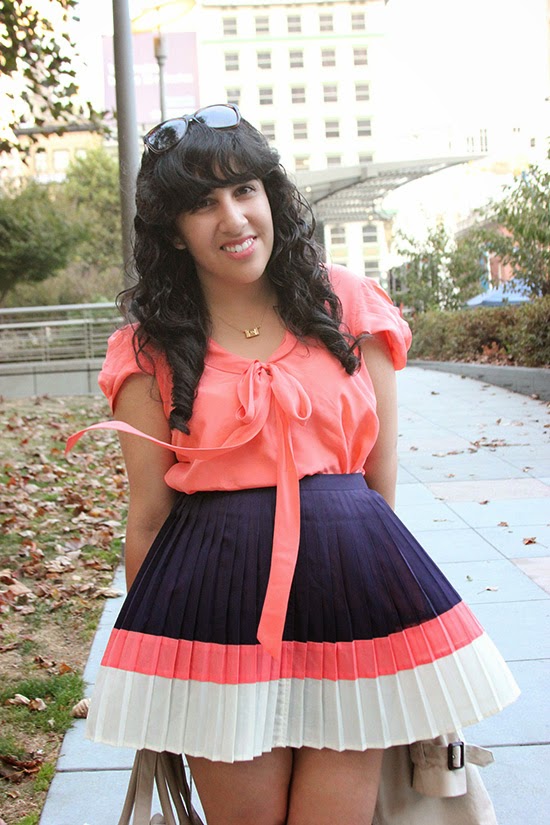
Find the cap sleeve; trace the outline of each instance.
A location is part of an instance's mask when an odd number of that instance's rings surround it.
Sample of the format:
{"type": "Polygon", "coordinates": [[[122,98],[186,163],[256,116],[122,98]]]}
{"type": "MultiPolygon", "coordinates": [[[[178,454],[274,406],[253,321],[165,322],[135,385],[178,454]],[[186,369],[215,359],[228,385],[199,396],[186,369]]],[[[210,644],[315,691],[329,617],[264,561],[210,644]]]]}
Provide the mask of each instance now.
{"type": "Polygon", "coordinates": [[[165,410],[168,409],[168,415],[171,405],[171,383],[167,366],[163,357],[157,353],[152,354],[152,360],[145,356],[141,358],[139,364],[136,358],[133,343],[133,338],[135,329],[134,325],[127,325],[116,331],[109,338],[106,356],[98,377],[98,383],[101,390],[107,399],[113,412],[117,395],[126,379],[133,374],[145,373],[156,377],[165,410]]]}
{"type": "Polygon", "coordinates": [[[364,333],[382,334],[387,341],[395,369],[401,369],[405,367],[412,336],[409,326],[384,290],[374,279],[357,275],[341,267],[333,266],[331,276],[334,287],[342,303],[344,320],[354,337],[364,333]]]}

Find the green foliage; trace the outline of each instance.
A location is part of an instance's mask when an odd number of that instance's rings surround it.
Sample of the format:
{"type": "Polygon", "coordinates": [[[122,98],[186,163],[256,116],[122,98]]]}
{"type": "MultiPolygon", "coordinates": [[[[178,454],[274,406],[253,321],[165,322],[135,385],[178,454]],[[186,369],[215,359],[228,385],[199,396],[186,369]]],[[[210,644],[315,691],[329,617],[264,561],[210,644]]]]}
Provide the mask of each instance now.
{"type": "Polygon", "coordinates": [[[37,813],[33,814],[30,814],[17,821],[14,825],[38,825],[40,817],[41,816],[37,813]]]}
{"type": "Polygon", "coordinates": [[[72,65],[76,48],[67,31],[67,25],[78,5],[78,0],[43,0],[39,9],[27,2],[3,0],[0,4],[0,78],[6,91],[5,96],[10,102],[4,109],[7,125],[13,132],[12,136],[3,136],[0,140],[0,152],[8,152],[14,149],[25,153],[25,148],[15,134],[22,124],[38,126],[56,124],[58,133],[62,132],[67,123],[77,120],[91,122],[94,128],[101,129],[100,123],[101,115],[95,112],[91,104],[80,105],[74,101],[78,91],[76,72],[72,65]]]}
{"type": "Polygon", "coordinates": [[[47,791],[55,773],[55,764],[46,761],[41,767],[34,781],[34,790],[37,792],[45,792],[47,791]]]}
{"type": "Polygon", "coordinates": [[[533,295],[550,295],[550,168],[531,164],[528,169],[517,176],[513,184],[505,189],[504,199],[497,203],[492,203],[485,217],[497,225],[503,227],[507,234],[494,233],[485,239],[488,250],[502,258],[503,262],[509,264],[514,268],[516,276],[522,279],[533,295]]]}
{"type": "Polygon", "coordinates": [[[14,195],[0,194],[0,300],[18,283],[43,281],[67,265],[70,257],[75,236],[74,230],[52,199],[48,187],[32,182],[14,195]]]}
{"type": "Polygon", "coordinates": [[[550,295],[518,307],[480,308],[449,312],[431,311],[417,315],[411,322],[413,330],[413,342],[409,357],[441,361],[469,361],[490,360],[497,356],[497,361],[532,367],[550,366],[550,295]]]}
{"type": "Polygon", "coordinates": [[[119,177],[118,162],[101,147],[89,151],[86,156],[73,161],[68,170],[66,180],[60,187],[62,197],[78,228],[78,241],[77,260],[87,267],[92,267],[102,272],[112,267],[122,267],[121,215],[119,189],[119,177]]]}
{"type": "Polygon", "coordinates": [[[4,683],[0,692],[0,721],[15,725],[21,730],[40,730],[48,732],[64,732],[72,726],[74,720],[71,714],[72,707],[84,696],[84,684],[82,678],[79,674],[72,672],[59,675],[55,674],[45,678],[32,678],[14,683],[4,683]],[[46,711],[37,712],[30,711],[25,705],[19,706],[5,705],[6,700],[13,697],[17,692],[31,699],[38,697],[44,700],[47,706],[46,711]]]}
{"type": "Polygon", "coordinates": [[[402,302],[417,312],[424,312],[437,309],[448,310],[458,309],[467,300],[479,291],[481,281],[485,271],[482,252],[480,248],[477,236],[465,236],[457,242],[452,241],[443,225],[439,224],[429,230],[426,240],[421,244],[414,239],[404,235],[399,236],[397,252],[405,258],[406,262],[398,271],[394,271],[391,278],[393,286],[390,291],[393,299],[398,302],[402,302]]]}

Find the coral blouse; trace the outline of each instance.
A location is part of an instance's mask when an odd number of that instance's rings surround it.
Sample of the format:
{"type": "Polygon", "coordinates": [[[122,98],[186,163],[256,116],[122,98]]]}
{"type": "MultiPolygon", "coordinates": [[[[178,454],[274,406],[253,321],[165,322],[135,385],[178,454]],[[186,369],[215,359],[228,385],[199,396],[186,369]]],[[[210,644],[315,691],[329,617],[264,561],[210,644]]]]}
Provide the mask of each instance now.
{"type": "MultiPolygon", "coordinates": [[[[299,342],[288,330],[281,344],[264,363],[231,353],[210,340],[190,423],[190,436],[173,429],[170,443],[159,442],[121,422],[102,422],[87,429],[106,427],[139,434],[176,452],[178,460],[165,475],[166,484],[187,494],[209,490],[224,490],[276,486],[277,491],[271,572],[258,630],[258,640],[275,658],[279,658],[287,604],[297,556],[300,531],[299,478],[320,473],[360,473],[379,432],[374,389],[365,365],[351,377],[325,347],[314,341],[299,342]]],[[[329,268],[332,284],[343,305],[343,323],[354,336],[366,332],[385,336],[396,369],[404,368],[411,337],[410,329],[381,287],[374,280],[357,276],[339,265],[329,268]]],[[[125,379],[139,371],[132,344],[133,328],[129,325],[113,333],[98,381],[112,408],[125,379]]],[[[143,369],[155,375],[167,418],[171,412],[171,371],[163,354],[154,353],[152,364],[143,359],[143,369]]],[[[70,439],[69,448],[83,434],[78,433],[70,439]]]]}

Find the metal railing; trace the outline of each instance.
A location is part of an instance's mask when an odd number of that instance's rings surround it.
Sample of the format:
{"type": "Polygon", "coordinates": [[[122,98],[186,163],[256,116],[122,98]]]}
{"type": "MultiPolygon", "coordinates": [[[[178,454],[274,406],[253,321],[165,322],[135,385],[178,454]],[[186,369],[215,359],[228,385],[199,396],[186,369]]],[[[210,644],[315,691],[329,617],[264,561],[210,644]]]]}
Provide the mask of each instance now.
{"type": "Polygon", "coordinates": [[[114,303],[101,303],[99,304],[80,304],[39,307],[22,307],[7,309],[0,309],[0,363],[45,362],[57,360],[88,359],[104,357],[108,337],[120,324],[120,317],[114,303]]]}

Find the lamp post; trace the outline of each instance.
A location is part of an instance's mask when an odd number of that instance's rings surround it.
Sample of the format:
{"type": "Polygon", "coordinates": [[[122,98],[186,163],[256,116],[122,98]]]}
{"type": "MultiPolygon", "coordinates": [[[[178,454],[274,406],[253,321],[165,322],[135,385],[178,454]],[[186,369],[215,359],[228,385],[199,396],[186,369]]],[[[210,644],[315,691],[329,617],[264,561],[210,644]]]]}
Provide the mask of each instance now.
{"type": "Polygon", "coordinates": [[[134,33],[154,31],[154,53],[159,71],[159,98],[161,121],[165,120],[167,116],[165,81],[165,70],[168,54],[167,45],[163,31],[165,27],[175,24],[195,6],[195,0],[164,0],[164,2],[158,2],[147,5],[137,14],[132,19],[132,29],[134,33]]]}
{"type": "Polygon", "coordinates": [[[121,207],[122,246],[124,269],[124,284],[127,289],[134,281],[134,275],[129,269],[132,258],[132,237],[135,208],[135,184],[139,161],[137,118],[133,66],[133,53],[128,0],[113,0],[114,56],[116,83],[117,122],[119,165],[119,180],[121,207]]]}

